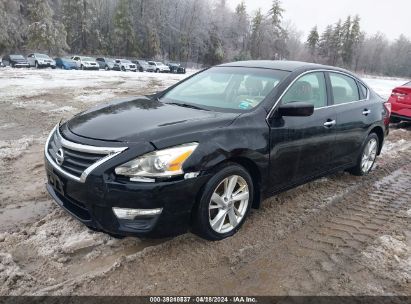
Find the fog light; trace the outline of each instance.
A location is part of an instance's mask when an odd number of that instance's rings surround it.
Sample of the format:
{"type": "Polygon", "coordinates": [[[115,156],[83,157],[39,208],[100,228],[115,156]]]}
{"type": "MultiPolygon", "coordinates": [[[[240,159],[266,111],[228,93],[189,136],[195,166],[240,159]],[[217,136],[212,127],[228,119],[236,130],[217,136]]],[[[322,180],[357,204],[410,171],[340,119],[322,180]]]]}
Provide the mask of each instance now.
{"type": "Polygon", "coordinates": [[[132,220],[140,216],[153,216],[158,215],[162,213],[162,208],[152,209],[137,209],[119,208],[113,207],[112,209],[117,218],[121,219],[125,219],[132,220]]]}

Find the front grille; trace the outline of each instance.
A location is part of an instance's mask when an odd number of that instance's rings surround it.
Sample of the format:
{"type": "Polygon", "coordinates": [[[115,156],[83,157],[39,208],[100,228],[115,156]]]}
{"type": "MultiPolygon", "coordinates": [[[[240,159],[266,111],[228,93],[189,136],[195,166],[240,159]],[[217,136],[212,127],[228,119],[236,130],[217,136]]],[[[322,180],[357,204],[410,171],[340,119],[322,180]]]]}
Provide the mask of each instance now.
{"type": "Polygon", "coordinates": [[[108,154],[97,154],[85,152],[77,151],[63,146],[60,141],[56,131],[51,138],[48,147],[48,152],[52,159],[56,161],[58,152],[61,149],[64,160],[60,166],[63,170],[79,178],[85,170],[92,165],[107,155],[108,154]]]}
{"type": "Polygon", "coordinates": [[[78,182],[85,183],[88,175],[99,166],[116,156],[128,148],[126,147],[101,147],[85,145],[69,141],[67,139],[63,138],[59,131],[59,125],[57,125],[50,134],[45,145],[45,155],[49,164],[60,174],[70,179],[78,182]]]}

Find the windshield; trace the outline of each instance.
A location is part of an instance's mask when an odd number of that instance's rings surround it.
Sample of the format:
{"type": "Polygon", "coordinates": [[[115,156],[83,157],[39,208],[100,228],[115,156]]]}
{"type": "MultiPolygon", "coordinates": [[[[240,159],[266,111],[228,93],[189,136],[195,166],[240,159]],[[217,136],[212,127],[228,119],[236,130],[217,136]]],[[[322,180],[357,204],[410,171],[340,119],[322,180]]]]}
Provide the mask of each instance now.
{"type": "Polygon", "coordinates": [[[157,65],[162,65],[164,64],[160,62],[156,62],[157,65]]]}
{"type": "Polygon", "coordinates": [[[155,65],[155,63],[153,62],[148,62],[150,66],[151,65],[155,65]]]}
{"type": "Polygon", "coordinates": [[[36,54],[36,57],[39,58],[48,59],[49,57],[49,56],[42,54],[36,54]]]}
{"type": "Polygon", "coordinates": [[[26,59],[21,55],[10,55],[10,57],[12,60],[21,59],[26,59]]]}
{"type": "Polygon", "coordinates": [[[82,57],[81,60],[84,61],[94,61],[94,59],[90,57],[82,57]]]}
{"type": "Polygon", "coordinates": [[[253,109],[261,103],[265,98],[289,73],[285,71],[254,68],[230,67],[216,67],[205,71],[191,78],[169,91],[162,97],[162,101],[170,103],[185,104],[194,105],[206,109],[217,109],[233,110],[236,112],[241,112],[253,109]]]}
{"type": "Polygon", "coordinates": [[[133,63],[129,60],[119,60],[123,63],[130,63],[128,64],[133,63]]]}
{"type": "Polygon", "coordinates": [[[107,63],[114,63],[114,59],[112,59],[106,58],[105,61],[107,63]]]}
{"type": "Polygon", "coordinates": [[[147,65],[148,63],[148,62],[140,60],[138,61],[137,62],[141,65],[147,65]]]}

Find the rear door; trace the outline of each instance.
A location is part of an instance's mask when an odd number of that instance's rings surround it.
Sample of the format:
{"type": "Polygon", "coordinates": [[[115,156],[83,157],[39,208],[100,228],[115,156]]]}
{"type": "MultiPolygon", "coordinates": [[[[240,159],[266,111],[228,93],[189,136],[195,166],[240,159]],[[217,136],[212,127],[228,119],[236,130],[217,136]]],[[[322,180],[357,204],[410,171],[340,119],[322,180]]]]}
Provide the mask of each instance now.
{"type": "Polygon", "coordinates": [[[369,100],[369,93],[367,88],[361,84],[354,78],[347,74],[336,72],[329,72],[328,75],[329,84],[331,89],[333,106],[336,110],[337,115],[336,136],[335,148],[333,152],[333,159],[332,163],[334,167],[346,166],[348,164],[352,164],[356,162],[363,143],[368,134],[369,127],[377,120],[381,113],[381,108],[374,102],[369,100]]]}
{"type": "Polygon", "coordinates": [[[281,99],[280,104],[285,104],[293,102],[308,102],[313,103],[315,109],[313,115],[308,117],[285,117],[273,118],[270,129],[270,173],[271,185],[278,190],[302,182],[307,179],[330,169],[331,154],[335,139],[335,133],[336,115],[334,107],[328,107],[328,98],[326,86],[325,76],[323,72],[312,72],[302,76],[292,85],[281,99]]]}

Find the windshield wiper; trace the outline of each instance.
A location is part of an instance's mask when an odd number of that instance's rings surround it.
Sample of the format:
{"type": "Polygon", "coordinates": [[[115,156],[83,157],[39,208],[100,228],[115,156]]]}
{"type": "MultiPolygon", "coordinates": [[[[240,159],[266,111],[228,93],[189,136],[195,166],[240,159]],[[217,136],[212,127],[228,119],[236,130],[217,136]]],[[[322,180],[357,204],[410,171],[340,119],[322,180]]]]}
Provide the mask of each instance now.
{"type": "Polygon", "coordinates": [[[191,104],[183,103],[172,102],[168,102],[167,104],[171,104],[187,108],[197,109],[199,110],[210,111],[210,110],[197,106],[191,104]]]}

